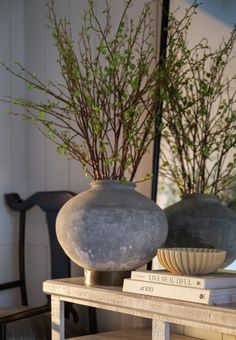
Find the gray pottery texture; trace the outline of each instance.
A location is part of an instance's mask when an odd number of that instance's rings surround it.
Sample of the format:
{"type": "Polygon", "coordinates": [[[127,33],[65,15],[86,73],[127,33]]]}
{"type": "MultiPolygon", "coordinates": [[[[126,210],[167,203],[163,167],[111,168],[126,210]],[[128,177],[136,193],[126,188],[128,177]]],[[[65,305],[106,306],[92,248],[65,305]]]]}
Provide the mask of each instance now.
{"type": "Polygon", "coordinates": [[[168,230],[167,220],[163,211],[152,201],[143,195],[135,191],[135,185],[131,183],[124,183],[117,181],[93,181],[90,189],[77,195],[66,203],[59,212],[56,223],[56,231],[59,242],[67,255],[77,264],[86,269],[96,271],[127,271],[135,269],[149,262],[156,254],[157,248],[161,246],[165,242],[168,230]]]}
{"type": "Polygon", "coordinates": [[[182,200],[164,209],[168,220],[169,228],[168,236],[164,247],[177,247],[212,248],[226,250],[226,258],[223,266],[225,267],[231,263],[236,259],[236,213],[228,207],[221,204],[217,197],[218,196],[203,194],[184,194],[182,200]]]}

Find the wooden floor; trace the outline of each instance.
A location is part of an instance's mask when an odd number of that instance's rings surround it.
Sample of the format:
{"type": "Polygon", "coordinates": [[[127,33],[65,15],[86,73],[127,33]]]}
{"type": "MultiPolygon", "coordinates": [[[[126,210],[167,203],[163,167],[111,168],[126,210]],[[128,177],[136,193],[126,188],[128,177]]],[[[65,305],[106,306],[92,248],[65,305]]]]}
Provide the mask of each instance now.
{"type": "MultiPolygon", "coordinates": [[[[95,335],[89,335],[81,337],[71,338],[70,340],[101,340],[151,340],[151,329],[143,328],[135,328],[137,329],[132,329],[115,331],[97,334],[95,335]]],[[[199,340],[199,339],[181,335],[173,334],[171,334],[170,340],[199,340]]]]}

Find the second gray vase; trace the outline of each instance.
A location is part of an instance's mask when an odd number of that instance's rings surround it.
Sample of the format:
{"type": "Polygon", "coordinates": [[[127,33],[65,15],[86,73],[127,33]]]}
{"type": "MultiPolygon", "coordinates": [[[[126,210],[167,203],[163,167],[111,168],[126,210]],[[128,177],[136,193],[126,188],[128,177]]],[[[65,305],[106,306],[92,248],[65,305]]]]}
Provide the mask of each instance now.
{"type": "Polygon", "coordinates": [[[203,194],[184,194],[182,200],[164,209],[168,220],[169,228],[168,236],[165,245],[167,247],[183,247],[206,248],[213,248],[225,250],[227,251],[226,259],[224,263],[224,268],[236,259],[236,213],[228,207],[221,204],[217,197],[218,196],[203,194]]]}

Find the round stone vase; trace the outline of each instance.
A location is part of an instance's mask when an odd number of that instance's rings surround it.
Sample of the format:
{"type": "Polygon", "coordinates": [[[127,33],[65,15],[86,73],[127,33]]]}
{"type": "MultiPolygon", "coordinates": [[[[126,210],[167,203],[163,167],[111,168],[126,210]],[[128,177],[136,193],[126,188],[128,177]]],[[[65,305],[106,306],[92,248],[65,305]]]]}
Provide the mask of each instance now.
{"type": "Polygon", "coordinates": [[[236,249],[235,245],[236,241],[236,213],[228,207],[221,204],[217,197],[218,196],[203,194],[183,194],[182,200],[164,209],[168,220],[169,228],[168,236],[164,247],[177,247],[212,248],[226,250],[226,258],[223,266],[225,267],[231,263],[236,259],[236,249]]]}
{"type": "Polygon", "coordinates": [[[135,269],[149,262],[156,254],[157,248],[161,246],[165,241],[168,230],[167,220],[165,214],[154,202],[143,195],[135,191],[135,184],[131,183],[124,183],[117,181],[95,181],[91,183],[91,188],[86,191],[79,194],[67,202],[58,213],[56,224],[56,231],[59,242],[67,255],[77,264],[85,269],[85,276],[88,283],[100,283],[92,281],[97,280],[104,284],[104,277],[114,277],[114,273],[123,273],[125,277],[130,275],[130,271],[135,269]]]}

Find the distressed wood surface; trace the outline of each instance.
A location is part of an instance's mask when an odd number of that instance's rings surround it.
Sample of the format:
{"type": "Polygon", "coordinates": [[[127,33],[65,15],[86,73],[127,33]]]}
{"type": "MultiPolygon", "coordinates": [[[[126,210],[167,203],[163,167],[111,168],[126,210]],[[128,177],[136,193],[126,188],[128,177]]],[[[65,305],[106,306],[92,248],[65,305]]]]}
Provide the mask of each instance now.
{"type": "Polygon", "coordinates": [[[64,303],[61,299],[60,301],[60,297],[52,295],[51,298],[51,321],[52,335],[52,339],[55,340],[63,340],[64,338],[64,303]]]}
{"type": "Polygon", "coordinates": [[[44,282],[44,292],[59,296],[61,300],[104,309],[148,318],[166,322],[208,329],[228,334],[236,334],[236,304],[230,304],[218,306],[213,306],[203,305],[196,303],[191,303],[175,300],[154,297],[122,292],[122,288],[99,286],[89,287],[84,285],[83,278],[68,278],[70,279],[50,280],[44,282]]]}
{"type": "Polygon", "coordinates": [[[153,319],[152,324],[152,340],[170,340],[170,326],[168,322],[164,322],[156,319],[153,319]]]}
{"type": "MultiPolygon", "coordinates": [[[[151,340],[152,334],[152,333],[151,329],[145,328],[139,328],[137,329],[128,329],[116,331],[107,332],[94,335],[90,335],[67,339],[70,340],[151,340]]],[[[171,334],[170,339],[171,340],[200,340],[200,339],[187,336],[179,335],[175,334],[171,334]]]]}

